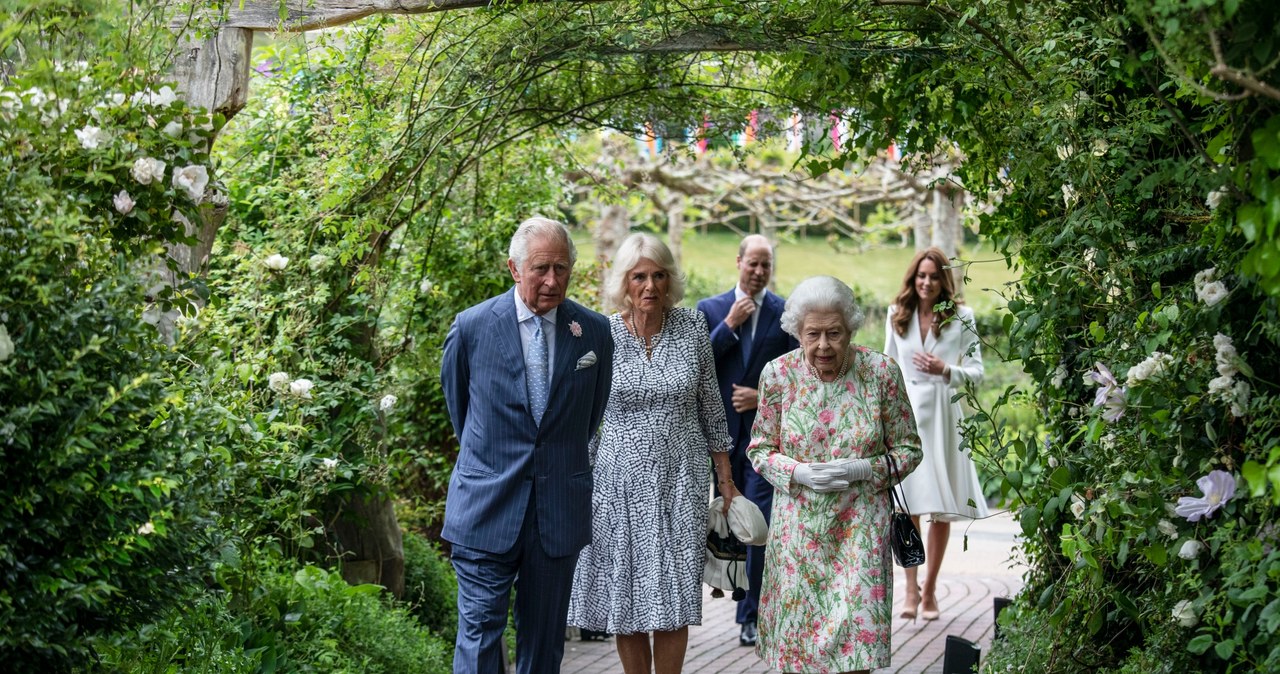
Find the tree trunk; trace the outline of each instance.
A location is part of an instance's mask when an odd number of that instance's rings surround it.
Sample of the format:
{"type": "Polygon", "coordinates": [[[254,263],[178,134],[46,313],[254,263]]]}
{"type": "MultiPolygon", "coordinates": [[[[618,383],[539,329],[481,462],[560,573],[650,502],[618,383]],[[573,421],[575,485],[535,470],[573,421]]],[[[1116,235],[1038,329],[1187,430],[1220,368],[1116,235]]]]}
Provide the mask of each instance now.
{"type": "Polygon", "coordinates": [[[402,536],[392,501],[386,496],[358,493],[335,499],[326,510],[336,515],[330,526],[331,533],[336,537],[341,570],[344,580],[351,584],[379,584],[399,598],[404,594],[405,565],[402,536]]]}

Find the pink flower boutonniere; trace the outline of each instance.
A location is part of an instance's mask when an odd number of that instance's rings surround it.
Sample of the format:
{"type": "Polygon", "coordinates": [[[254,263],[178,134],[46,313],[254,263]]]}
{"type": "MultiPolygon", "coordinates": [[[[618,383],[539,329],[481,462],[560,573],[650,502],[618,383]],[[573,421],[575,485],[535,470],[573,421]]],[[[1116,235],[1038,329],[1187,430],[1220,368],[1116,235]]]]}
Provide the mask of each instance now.
{"type": "Polygon", "coordinates": [[[580,324],[576,321],[572,321],[569,326],[570,331],[573,336],[577,338],[582,336],[582,328],[580,324]]]}

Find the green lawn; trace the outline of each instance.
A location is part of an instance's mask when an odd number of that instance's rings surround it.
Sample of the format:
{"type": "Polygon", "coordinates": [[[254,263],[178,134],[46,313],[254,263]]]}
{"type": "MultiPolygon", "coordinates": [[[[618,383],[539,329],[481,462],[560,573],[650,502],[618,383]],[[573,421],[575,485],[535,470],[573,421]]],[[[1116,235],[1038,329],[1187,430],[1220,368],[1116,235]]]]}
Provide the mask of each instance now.
{"type": "MultiPolygon", "coordinates": [[[[778,244],[774,284],[777,292],[787,295],[799,281],[814,275],[829,275],[837,277],[871,297],[880,305],[888,305],[898,291],[906,268],[914,254],[913,248],[884,248],[862,253],[837,251],[822,238],[812,237],[805,240],[783,241],[778,244]]],[[[721,292],[730,288],[736,281],[735,261],[739,238],[731,233],[699,234],[688,232],[683,243],[683,271],[693,279],[686,303],[691,306],[704,294],[721,292]]],[[[998,295],[1017,277],[989,247],[970,248],[961,251],[960,258],[971,263],[967,271],[969,279],[965,289],[967,303],[981,314],[1003,307],[1005,301],[998,295]]],[[[592,245],[587,234],[583,232],[574,237],[583,258],[592,256],[592,245]]]]}

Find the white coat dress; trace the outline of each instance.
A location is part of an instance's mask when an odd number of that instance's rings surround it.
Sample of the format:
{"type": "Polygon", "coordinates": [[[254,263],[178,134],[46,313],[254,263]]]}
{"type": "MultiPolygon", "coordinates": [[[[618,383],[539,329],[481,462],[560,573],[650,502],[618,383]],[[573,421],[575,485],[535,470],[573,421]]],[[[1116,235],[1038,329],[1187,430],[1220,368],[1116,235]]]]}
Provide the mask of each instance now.
{"type": "Polygon", "coordinates": [[[956,316],[944,326],[938,338],[929,330],[922,341],[918,319],[912,318],[906,335],[898,335],[891,320],[898,309],[895,304],[889,308],[886,323],[885,353],[897,361],[902,371],[922,442],[923,460],[901,483],[911,513],[917,515],[931,515],[935,521],[952,521],[987,516],[988,510],[969,449],[962,447],[960,425],[963,414],[959,401],[951,403],[951,398],[968,383],[980,384],[985,373],[972,309],[962,305],[957,307],[956,316]],[[923,373],[914,366],[912,355],[921,351],[932,353],[951,366],[950,378],[923,373]]]}

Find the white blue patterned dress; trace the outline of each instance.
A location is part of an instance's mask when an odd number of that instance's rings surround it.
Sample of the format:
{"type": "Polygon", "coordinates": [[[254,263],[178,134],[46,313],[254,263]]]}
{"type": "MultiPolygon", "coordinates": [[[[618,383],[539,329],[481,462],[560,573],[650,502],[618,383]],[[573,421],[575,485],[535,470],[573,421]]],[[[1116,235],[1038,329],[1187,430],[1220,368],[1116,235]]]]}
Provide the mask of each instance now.
{"type": "Polygon", "coordinates": [[[627,331],[619,314],[609,317],[616,348],[612,385],[595,454],[592,531],[594,541],[580,553],[569,609],[569,625],[616,634],[671,630],[701,623],[707,509],[711,470],[708,451],[725,452],[732,446],[715,377],[714,359],[704,319],[699,312],[681,308],[671,310],[650,360],[641,342],[627,331]]]}

